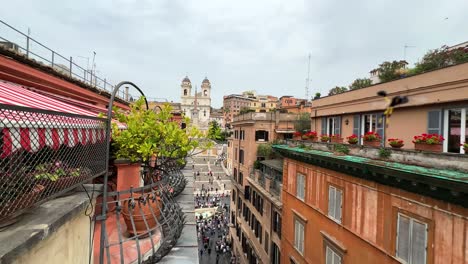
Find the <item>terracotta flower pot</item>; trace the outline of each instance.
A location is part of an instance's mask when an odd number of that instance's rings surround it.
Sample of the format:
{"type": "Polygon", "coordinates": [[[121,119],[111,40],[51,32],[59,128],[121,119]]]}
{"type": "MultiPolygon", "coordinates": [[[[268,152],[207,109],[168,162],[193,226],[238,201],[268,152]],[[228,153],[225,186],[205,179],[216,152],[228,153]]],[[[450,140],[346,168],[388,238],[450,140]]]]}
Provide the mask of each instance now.
{"type": "MultiPolygon", "coordinates": [[[[132,163],[126,160],[114,160],[114,164],[117,168],[117,191],[127,190],[131,188],[131,187],[136,188],[140,187],[141,183],[140,170],[141,164],[138,162],[132,163]]],[[[130,197],[130,194],[122,194],[122,198],[126,198],[130,197]]]]}
{"type": "Polygon", "coordinates": [[[399,149],[403,147],[404,145],[405,144],[401,144],[399,145],[390,145],[392,148],[399,149]]]}
{"type": "Polygon", "coordinates": [[[443,147],[442,144],[432,144],[418,143],[414,143],[415,147],[415,150],[427,151],[436,152],[441,152],[443,151],[443,147]]]}
{"type": "Polygon", "coordinates": [[[37,183],[29,192],[22,194],[21,194],[14,200],[10,201],[3,205],[0,209],[0,218],[7,216],[16,211],[29,207],[39,200],[42,193],[45,189],[45,186],[38,184],[37,183]]]}
{"type": "Polygon", "coordinates": [[[343,143],[343,138],[331,138],[331,142],[334,143],[343,143]]]}
{"type": "Polygon", "coordinates": [[[317,142],[318,138],[316,137],[312,138],[309,138],[308,141],[313,142],[317,142]]]}
{"type": "Polygon", "coordinates": [[[468,155],[468,148],[463,148],[466,155],[467,153],[468,155]]]}
{"type": "Polygon", "coordinates": [[[157,226],[157,221],[160,217],[161,202],[159,197],[154,197],[152,192],[141,194],[134,194],[134,206],[130,211],[130,200],[124,201],[121,212],[123,217],[126,224],[128,233],[133,236],[136,235],[143,235],[139,238],[145,237],[149,235],[149,229],[153,229],[157,226]],[[134,226],[135,224],[135,229],[133,228],[132,221],[132,217],[134,226]],[[146,226],[145,219],[147,224],[146,226]]]}
{"type": "Polygon", "coordinates": [[[380,147],[380,141],[364,141],[364,145],[367,146],[376,147],[380,147]]]}
{"type": "Polygon", "coordinates": [[[357,141],[350,141],[352,142],[348,141],[348,143],[352,145],[355,145],[359,142],[357,141]]]}

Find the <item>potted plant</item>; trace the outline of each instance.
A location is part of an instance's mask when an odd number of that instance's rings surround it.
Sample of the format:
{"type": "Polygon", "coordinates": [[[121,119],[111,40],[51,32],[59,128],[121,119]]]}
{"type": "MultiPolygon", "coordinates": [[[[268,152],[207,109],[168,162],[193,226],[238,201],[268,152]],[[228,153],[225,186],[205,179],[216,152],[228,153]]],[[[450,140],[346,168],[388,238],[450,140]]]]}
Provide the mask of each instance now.
{"type": "Polygon", "coordinates": [[[337,134],[333,135],[331,135],[330,138],[332,143],[343,143],[343,137],[342,139],[341,135],[337,134]]]}
{"type": "MultiPolygon", "coordinates": [[[[117,124],[113,122],[112,137],[112,144],[116,158],[114,164],[117,168],[117,191],[126,190],[133,188],[141,187],[142,183],[140,172],[141,162],[147,161],[156,154],[156,144],[154,141],[157,132],[156,125],[156,112],[145,109],[145,99],[142,97],[132,104],[128,113],[116,108],[114,110],[116,119],[120,122],[126,124],[126,129],[122,130],[118,129],[117,124]]],[[[129,193],[122,196],[129,197],[129,193]]]]}
{"type": "Polygon", "coordinates": [[[302,136],[302,133],[298,131],[297,131],[293,133],[293,139],[296,140],[300,140],[302,136]]]}
{"type": "Polygon", "coordinates": [[[325,134],[320,136],[320,141],[323,142],[329,142],[330,138],[330,136],[329,136],[325,134]]]}
{"type": "MultiPolygon", "coordinates": [[[[13,214],[17,211],[29,207],[39,200],[42,193],[44,192],[45,188],[43,185],[35,183],[30,183],[35,181],[33,179],[29,180],[20,180],[12,175],[0,171],[3,178],[3,183],[0,187],[0,219],[2,219],[1,227],[12,224],[12,223],[16,222],[17,218],[12,218],[8,219],[8,216],[13,214]]],[[[26,177],[28,175],[23,175],[26,177]]]]}
{"type": "Polygon", "coordinates": [[[468,142],[464,142],[464,143],[460,145],[463,147],[465,154],[468,154],[468,142]]]}
{"type": "Polygon", "coordinates": [[[388,139],[388,144],[393,148],[398,148],[398,149],[403,147],[404,145],[404,141],[398,138],[392,138],[388,139]]]}
{"type": "Polygon", "coordinates": [[[133,236],[139,235],[140,239],[146,237],[150,234],[151,229],[154,229],[156,226],[161,213],[161,203],[160,198],[159,191],[150,190],[139,193],[134,193],[132,198],[128,199],[123,202],[122,211],[122,215],[126,224],[128,233],[133,236]]]}
{"type": "Polygon", "coordinates": [[[73,168],[61,161],[55,161],[53,162],[43,163],[36,166],[32,172],[36,180],[39,180],[41,184],[47,187],[53,192],[61,191],[82,181],[87,177],[90,173],[89,169],[73,168]]]}
{"type": "Polygon", "coordinates": [[[305,134],[307,137],[309,141],[316,142],[317,140],[317,132],[313,131],[310,131],[305,134]]]}
{"type": "Polygon", "coordinates": [[[380,147],[381,138],[379,134],[376,132],[371,131],[362,136],[363,138],[364,145],[369,146],[376,147],[380,147]]]}
{"type": "Polygon", "coordinates": [[[358,143],[358,139],[357,135],[353,134],[352,135],[346,138],[348,143],[354,145],[358,143]]]}
{"type": "Polygon", "coordinates": [[[429,134],[423,133],[423,134],[415,136],[413,141],[416,150],[427,151],[438,152],[442,152],[443,148],[442,147],[442,143],[444,139],[441,135],[435,134],[429,134]]]}

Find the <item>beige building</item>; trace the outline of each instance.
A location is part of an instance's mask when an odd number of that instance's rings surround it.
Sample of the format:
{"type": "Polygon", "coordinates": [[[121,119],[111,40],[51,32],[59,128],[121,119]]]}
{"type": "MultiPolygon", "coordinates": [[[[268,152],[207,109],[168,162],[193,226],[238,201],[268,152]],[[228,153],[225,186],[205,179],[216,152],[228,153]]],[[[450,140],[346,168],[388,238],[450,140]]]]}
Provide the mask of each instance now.
{"type": "Polygon", "coordinates": [[[201,84],[200,91],[195,86],[195,90],[192,94],[192,84],[189,78],[187,76],[182,80],[181,87],[181,102],[180,107],[185,116],[189,117],[192,121],[193,124],[197,126],[200,130],[204,131],[208,129],[208,125],[210,120],[211,108],[211,84],[209,80],[205,77],[201,84]]]}
{"type": "Polygon", "coordinates": [[[294,132],[294,121],[297,115],[276,112],[262,113],[252,112],[234,117],[232,124],[233,135],[228,141],[227,161],[232,175],[231,210],[230,214],[232,226],[230,233],[233,243],[233,249],[234,255],[239,257],[240,263],[268,263],[272,260],[279,260],[280,244],[281,201],[280,197],[281,181],[281,161],[263,161],[254,168],[255,161],[266,159],[258,155],[257,150],[259,145],[270,143],[276,139],[283,139],[294,132]]]}
{"type": "Polygon", "coordinates": [[[277,107],[278,102],[278,98],[273,96],[267,95],[259,95],[254,91],[244,91],[241,95],[237,94],[228,95],[223,97],[224,122],[227,124],[232,122],[234,116],[241,114],[242,110],[247,109],[254,112],[267,112],[274,111],[277,107]]]}

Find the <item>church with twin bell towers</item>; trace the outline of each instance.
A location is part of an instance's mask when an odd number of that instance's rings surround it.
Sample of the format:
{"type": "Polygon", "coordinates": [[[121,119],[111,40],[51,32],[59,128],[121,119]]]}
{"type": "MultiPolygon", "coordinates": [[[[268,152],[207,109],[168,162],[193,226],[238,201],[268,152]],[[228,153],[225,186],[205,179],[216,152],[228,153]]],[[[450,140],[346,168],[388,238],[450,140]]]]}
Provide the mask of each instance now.
{"type": "Polygon", "coordinates": [[[196,85],[192,96],[192,83],[186,75],[181,84],[181,109],[185,116],[191,118],[191,124],[197,127],[201,130],[204,131],[208,130],[211,108],[211,85],[210,81],[206,78],[203,80],[199,91],[196,85]]]}

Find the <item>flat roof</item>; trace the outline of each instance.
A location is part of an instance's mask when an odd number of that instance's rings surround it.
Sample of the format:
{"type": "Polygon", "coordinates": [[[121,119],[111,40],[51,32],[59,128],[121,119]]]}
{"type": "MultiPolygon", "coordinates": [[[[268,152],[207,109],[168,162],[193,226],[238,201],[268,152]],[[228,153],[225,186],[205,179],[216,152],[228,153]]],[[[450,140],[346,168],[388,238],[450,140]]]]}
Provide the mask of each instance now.
{"type": "Polygon", "coordinates": [[[260,162],[260,163],[265,165],[274,169],[282,172],[283,168],[283,159],[271,159],[269,160],[264,160],[260,162]]]}

